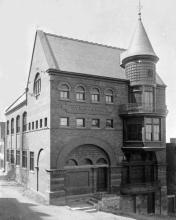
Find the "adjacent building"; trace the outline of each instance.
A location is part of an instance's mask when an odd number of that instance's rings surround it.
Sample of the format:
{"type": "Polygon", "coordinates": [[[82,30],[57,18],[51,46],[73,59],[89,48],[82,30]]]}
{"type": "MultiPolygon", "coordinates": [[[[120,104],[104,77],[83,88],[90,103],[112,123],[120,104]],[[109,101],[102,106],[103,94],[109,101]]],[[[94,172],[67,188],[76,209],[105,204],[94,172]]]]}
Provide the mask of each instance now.
{"type": "Polygon", "coordinates": [[[5,122],[0,122],[0,169],[3,170],[5,169],[5,159],[4,161],[5,157],[5,122]]]}
{"type": "Polygon", "coordinates": [[[165,118],[166,114],[165,95],[165,85],[157,73],[156,66],[158,58],[153,49],[145,30],[140,17],[130,46],[127,50],[119,48],[58,36],[38,30],[36,33],[29,75],[25,91],[6,111],[6,153],[7,167],[18,181],[44,196],[48,202],[66,203],[71,198],[86,195],[90,196],[94,195],[115,194],[121,196],[121,202],[125,204],[124,209],[136,212],[160,213],[166,210],[166,190],[165,118]]]}

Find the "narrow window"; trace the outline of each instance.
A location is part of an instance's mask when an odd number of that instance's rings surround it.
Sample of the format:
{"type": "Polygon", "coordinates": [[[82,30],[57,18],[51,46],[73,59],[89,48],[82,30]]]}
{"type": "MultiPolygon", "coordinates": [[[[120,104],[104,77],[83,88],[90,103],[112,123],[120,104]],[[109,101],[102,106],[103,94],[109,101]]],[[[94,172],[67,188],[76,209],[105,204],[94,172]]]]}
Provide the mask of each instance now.
{"type": "Polygon", "coordinates": [[[14,134],[14,119],[12,117],[11,122],[11,134],[14,134]]]}
{"type": "Polygon", "coordinates": [[[38,129],[38,119],[36,122],[36,129],[38,129]]]}
{"type": "Polygon", "coordinates": [[[91,92],[91,98],[92,102],[99,102],[100,100],[100,96],[99,89],[95,88],[93,88],[91,92]]]}
{"type": "Polygon", "coordinates": [[[66,84],[62,84],[60,87],[60,98],[63,99],[69,99],[69,86],[66,84]]]}
{"type": "Polygon", "coordinates": [[[44,126],[47,127],[47,118],[45,118],[44,121],[44,126]]]}
{"type": "Polygon", "coordinates": [[[16,165],[20,165],[20,151],[18,150],[16,150],[16,165]]]}
{"type": "Polygon", "coordinates": [[[62,117],[64,118],[60,118],[60,126],[64,126],[65,127],[69,126],[69,118],[67,117],[62,117]]]}
{"type": "Polygon", "coordinates": [[[106,101],[106,103],[113,103],[113,91],[109,89],[106,91],[105,97],[106,101]]]}
{"type": "Polygon", "coordinates": [[[11,150],[11,164],[14,164],[14,150],[11,150]]]}
{"type": "Polygon", "coordinates": [[[11,150],[7,149],[7,162],[10,162],[10,151],[11,150]]]}
{"type": "Polygon", "coordinates": [[[28,125],[28,129],[30,132],[31,128],[31,123],[29,123],[28,125]]]}
{"type": "Polygon", "coordinates": [[[23,168],[27,168],[27,151],[22,151],[22,166],[23,168]]]}
{"type": "Polygon", "coordinates": [[[34,90],[34,95],[37,96],[40,94],[41,90],[41,80],[40,75],[41,74],[37,73],[34,81],[34,87],[33,92],[34,90]]]}
{"type": "Polygon", "coordinates": [[[8,136],[9,132],[9,121],[7,121],[7,132],[6,130],[8,136]]]}
{"type": "Polygon", "coordinates": [[[27,113],[25,111],[23,114],[23,131],[25,132],[27,129],[27,113]]]}
{"type": "Polygon", "coordinates": [[[78,128],[82,128],[85,127],[85,119],[83,118],[77,118],[76,121],[76,125],[78,128]]]}
{"type": "Polygon", "coordinates": [[[40,128],[42,128],[42,122],[43,122],[41,118],[40,120],[40,128]]]}
{"type": "Polygon", "coordinates": [[[99,128],[100,126],[100,120],[98,119],[92,119],[92,128],[99,128]]]}
{"type": "Polygon", "coordinates": [[[34,122],[32,122],[32,130],[34,130],[34,122]]]}
{"type": "Polygon", "coordinates": [[[107,119],[106,122],[106,128],[113,128],[113,120],[111,119],[107,119]]]}
{"type": "Polygon", "coordinates": [[[82,86],[78,86],[76,90],[76,100],[79,101],[84,101],[85,99],[85,90],[82,86]]]}
{"type": "Polygon", "coordinates": [[[16,133],[19,133],[20,131],[20,116],[18,115],[16,119],[16,133]]]}
{"type": "Polygon", "coordinates": [[[34,169],[34,152],[30,152],[30,170],[33,171],[34,169]]]}

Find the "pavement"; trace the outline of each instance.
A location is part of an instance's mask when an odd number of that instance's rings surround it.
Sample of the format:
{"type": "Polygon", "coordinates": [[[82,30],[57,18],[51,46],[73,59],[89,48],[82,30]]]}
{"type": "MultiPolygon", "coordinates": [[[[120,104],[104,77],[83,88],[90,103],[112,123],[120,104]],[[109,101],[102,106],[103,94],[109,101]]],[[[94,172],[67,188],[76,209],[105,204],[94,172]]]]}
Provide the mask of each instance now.
{"type": "Polygon", "coordinates": [[[20,185],[13,181],[4,177],[2,172],[0,172],[0,220],[134,220],[134,218],[125,217],[119,216],[113,214],[102,212],[91,212],[81,211],[76,209],[74,210],[67,206],[62,206],[46,205],[40,204],[32,200],[24,195],[24,188],[20,185]]]}

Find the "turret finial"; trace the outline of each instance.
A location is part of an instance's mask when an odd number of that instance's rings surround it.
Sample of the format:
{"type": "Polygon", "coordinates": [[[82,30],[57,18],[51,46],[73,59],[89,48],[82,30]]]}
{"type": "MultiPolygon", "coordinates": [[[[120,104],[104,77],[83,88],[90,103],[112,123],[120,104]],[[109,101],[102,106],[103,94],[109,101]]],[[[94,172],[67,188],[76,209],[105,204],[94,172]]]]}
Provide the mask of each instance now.
{"type": "Polygon", "coordinates": [[[141,1],[139,0],[138,12],[139,20],[141,20],[141,10],[142,8],[141,1]]]}

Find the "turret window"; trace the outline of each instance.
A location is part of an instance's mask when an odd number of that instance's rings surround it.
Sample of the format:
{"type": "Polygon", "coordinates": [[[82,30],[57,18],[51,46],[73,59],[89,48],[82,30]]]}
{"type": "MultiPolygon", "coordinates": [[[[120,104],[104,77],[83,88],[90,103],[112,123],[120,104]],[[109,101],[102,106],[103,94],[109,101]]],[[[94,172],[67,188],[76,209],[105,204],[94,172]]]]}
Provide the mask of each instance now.
{"type": "Polygon", "coordinates": [[[159,118],[145,118],[145,132],[146,136],[145,134],[146,141],[160,141],[161,137],[161,123],[159,118]]]}

